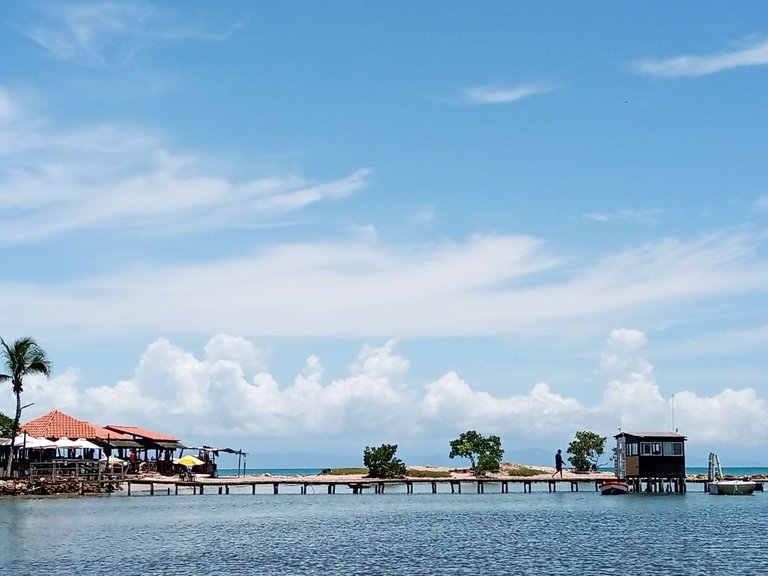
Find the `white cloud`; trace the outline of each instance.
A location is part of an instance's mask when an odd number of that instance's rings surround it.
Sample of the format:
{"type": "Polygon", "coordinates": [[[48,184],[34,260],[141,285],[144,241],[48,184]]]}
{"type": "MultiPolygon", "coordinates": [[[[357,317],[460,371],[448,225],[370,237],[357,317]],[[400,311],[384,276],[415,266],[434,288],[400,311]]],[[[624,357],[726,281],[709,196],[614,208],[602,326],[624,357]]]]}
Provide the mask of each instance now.
{"type": "MultiPolygon", "coordinates": [[[[364,445],[370,437],[387,438],[407,448],[422,441],[425,435],[442,445],[463,430],[472,429],[501,435],[507,446],[540,445],[572,437],[576,430],[589,429],[610,437],[619,427],[627,431],[670,430],[672,415],[672,398],[661,393],[651,365],[642,355],[647,337],[640,331],[620,328],[610,334],[603,357],[617,358],[607,366],[613,375],[597,405],[590,405],[556,392],[545,382],[536,383],[527,393],[499,396],[474,388],[453,371],[422,387],[406,383],[410,362],[397,353],[395,340],[380,346],[364,346],[345,377],[328,380],[320,359],[311,355],[291,385],[281,386],[268,371],[251,374],[264,354],[244,339],[220,334],[209,341],[202,359],[162,338],[148,346],[133,377],[112,385],[78,390],[76,370],[49,380],[29,377],[23,400],[35,402],[36,415],[53,408],[67,409],[75,416],[103,424],[133,424],[183,436],[228,438],[237,442],[304,438],[310,445],[326,445],[331,438],[358,439],[364,445]]],[[[732,450],[759,445],[768,431],[768,403],[752,389],[735,390],[728,388],[712,396],[700,396],[691,390],[674,394],[675,423],[698,450],[727,444],[732,450]]]]}
{"type": "Polygon", "coordinates": [[[657,221],[658,210],[644,210],[623,209],[613,212],[595,212],[581,214],[584,218],[600,222],[605,222],[633,220],[643,224],[655,224],[657,221]]]}
{"type": "Polygon", "coordinates": [[[20,115],[20,110],[10,93],[4,88],[0,86],[0,127],[4,124],[18,119],[20,115]]]}
{"type": "Polygon", "coordinates": [[[532,96],[550,92],[554,89],[550,86],[542,84],[529,84],[509,87],[495,86],[481,86],[471,87],[464,90],[462,100],[465,103],[482,105],[493,104],[502,104],[514,102],[532,96]]]}
{"type": "Polygon", "coordinates": [[[94,63],[102,63],[111,55],[123,60],[130,58],[137,47],[133,42],[126,42],[127,38],[141,35],[142,26],[152,15],[154,10],[150,4],[139,2],[102,2],[100,3],[53,5],[45,15],[47,20],[30,28],[27,33],[30,38],[59,59],[69,59],[79,57],[94,63]]]}
{"type": "Polygon", "coordinates": [[[416,211],[409,215],[408,221],[411,225],[418,226],[427,226],[432,224],[435,220],[435,209],[431,206],[427,206],[416,211]]]}
{"type": "Polygon", "coordinates": [[[712,74],[731,69],[740,67],[762,65],[768,64],[768,41],[763,41],[736,51],[729,51],[707,56],[684,55],[666,59],[653,60],[649,59],[640,61],[635,64],[636,68],[643,73],[655,76],[699,76],[712,74]]]}
{"type": "Polygon", "coordinates": [[[753,206],[758,210],[768,210],[768,195],[762,195],[755,199],[753,206]]]}
{"type": "Polygon", "coordinates": [[[758,254],[759,237],[725,233],[708,235],[688,241],[666,239],[609,255],[583,268],[572,268],[570,261],[557,259],[537,238],[518,236],[474,236],[463,242],[446,242],[392,250],[378,244],[346,242],[274,244],[247,254],[225,260],[185,264],[137,265],[112,273],[46,288],[29,283],[0,282],[0,313],[7,330],[50,334],[58,331],[70,338],[73,333],[207,333],[212,327],[229,333],[285,335],[469,336],[526,333],[561,334],[565,326],[576,332],[608,330],[611,324],[683,319],[694,305],[714,296],[743,294],[768,287],[768,267],[758,254]],[[33,319],[25,311],[31,309],[40,311],[33,319]]]}
{"type": "Polygon", "coordinates": [[[47,3],[44,9],[39,9],[39,19],[27,28],[26,35],[32,40],[59,60],[70,60],[92,65],[124,64],[134,61],[137,55],[156,43],[177,40],[195,39],[213,41],[225,40],[239,28],[239,23],[226,23],[222,26],[214,22],[197,23],[192,21],[188,10],[183,13],[169,11],[166,5],[157,6],[138,0],[125,0],[85,3],[47,3]]]}
{"type": "MultiPolygon", "coordinates": [[[[359,169],[344,177],[328,182],[313,182],[294,174],[261,177],[237,182],[227,176],[213,173],[204,157],[168,150],[158,135],[113,125],[105,125],[72,131],[55,131],[37,119],[9,124],[0,123],[0,224],[4,232],[0,240],[4,243],[23,243],[75,231],[119,225],[120,230],[152,231],[165,234],[181,230],[204,230],[252,226],[275,216],[300,210],[320,202],[337,201],[357,192],[366,185],[370,170],[359,169]]],[[[0,116],[19,116],[19,104],[0,90],[0,116]]]]}

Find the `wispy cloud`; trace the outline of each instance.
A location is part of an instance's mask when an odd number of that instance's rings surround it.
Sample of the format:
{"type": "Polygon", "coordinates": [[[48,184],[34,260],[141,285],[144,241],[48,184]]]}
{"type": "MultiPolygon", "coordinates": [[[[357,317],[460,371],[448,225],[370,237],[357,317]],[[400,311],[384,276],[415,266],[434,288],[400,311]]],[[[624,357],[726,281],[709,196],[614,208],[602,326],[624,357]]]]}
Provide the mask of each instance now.
{"type": "Polygon", "coordinates": [[[239,26],[229,24],[217,30],[212,23],[194,24],[181,15],[171,13],[164,7],[159,9],[155,5],[139,0],[117,2],[111,1],[91,3],[50,3],[39,9],[40,20],[26,27],[26,36],[60,60],[74,60],[93,65],[131,62],[142,49],[156,42],[185,39],[222,40],[228,38],[239,26]]]}
{"type": "Polygon", "coordinates": [[[411,225],[418,226],[428,226],[434,223],[435,219],[435,210],[433,206],[426,206],[413,212],[408,216],[407,220],[411,225]]]}
{"type": "Polygon", "coordinates": [[[753,203],[754,208],[761,211],[768,210],[768,194],[762,195],[756,198],[753,203]]]}
{"type": "Polygon", "coordinates": [[[642,73],[655,76],[671,77],[680,76],[700,76],[712,74],[739,67],[763,65],[768,64],[768,39],[742,49],[703,56],[685,55],[664,59],[645,59],[635,63],[636,69],[642,73]]]}
{"type": "Polygon", "coordinates": [[[275,243],[243,255],[185,264],[151,263],[78,279],[77,283],[49,286],[10,282],[0,283],[0,313],[7,330],[80,332],[207,333],[212,325],[232,333],[251,333],[256,325],[262,334],[351,336],[370,335],[431,336],[490,336],[529,333],[538,335],[593,332],[615,322],[663,322],[683,317],[706,299],[743,294],[768,288],[768,265],[756,249],[760,239],[742,235],[715,234],[688,241],[668,239],[616,253],[574,270],[571,262],[550,253],[539,239],[520,236],[475,236],[463,242],[446,242],[425,246],[407,246],[396,249],[360,240],[316,243],[275,243]],[[34,319],[26,311],[38,311],[34,319]]]}
{"type": "Polygon", "coordinates": [[[102,125],[68,131],[55,130],[41,121],[25,117],[18,104],[0,86],[0,113],[9,118],[7,122],[0,121],[0,226],[4,231],[0,243],[19,243],[53,237],[64,233],[119,224],[123,230],[142,230],[158,228],[168,231],[183,229],[217,229],[262,224],[275,215],[298,211],[317,203],[342,199],[362,189],[369,179],[370,169],[360,168],[336,180],[315,182],[296,174],[262,175],[249,179],[237,180],[213,170],[203,155],[169,150],[158,135],[116,125],[102,125]]]}
{"type": "Polygon", "coordinates": [[[622,209],[613,212],[597,213],[586,213],[582,214],[583,218],[600,222],[607,222],[633,220],[645,224],[655,224],[657,221],[656,216],[662,212],[658,210],[646,210],[622,209]]]}
{"type": "Polygon", "coordinates": [[[460,100],[463,103],[479,105],[502,104],[514,102],[529,97],[550,92],[554,90],[552,86],[541,84],[526,84],[528,85],[508,86],[494,86],[488,85],[472,87],[465,89],[460,100]]]}

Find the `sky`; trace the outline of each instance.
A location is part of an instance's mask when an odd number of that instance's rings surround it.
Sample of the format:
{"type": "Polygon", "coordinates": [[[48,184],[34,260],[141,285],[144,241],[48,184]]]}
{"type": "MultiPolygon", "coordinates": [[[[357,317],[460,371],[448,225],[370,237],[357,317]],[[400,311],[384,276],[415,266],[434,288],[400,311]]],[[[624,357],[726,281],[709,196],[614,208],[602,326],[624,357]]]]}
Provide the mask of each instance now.
{"type": "MultiPolygon", "coordinates": [[[[33,336],[53,362],[52,376],[25,379],[23,422],[55,409],[98,424],[134,425],[178,436],[184,443],[229,446],[249,451],[249,466],[359,464],[365,445],[398,444],[398,455],[411,464],[448,463],[449,441],[469,429],[500,436],[507,460],[546,463],[582,429],[611,437],[619,431],[678,431],[687,437],[688,464],[705,466],[708,452],[718,451],[724,465],[768,465],[764,448],[768,432],[768,251],[768,4],[759,3],[595,2],[575,7],[539,2],[173,2],[7,1],[0,27],[0,333],[6,341],[33,336]]],[[[10,387],[0,395],[0,411],[13,415],[15,400],[10,387]]]]}

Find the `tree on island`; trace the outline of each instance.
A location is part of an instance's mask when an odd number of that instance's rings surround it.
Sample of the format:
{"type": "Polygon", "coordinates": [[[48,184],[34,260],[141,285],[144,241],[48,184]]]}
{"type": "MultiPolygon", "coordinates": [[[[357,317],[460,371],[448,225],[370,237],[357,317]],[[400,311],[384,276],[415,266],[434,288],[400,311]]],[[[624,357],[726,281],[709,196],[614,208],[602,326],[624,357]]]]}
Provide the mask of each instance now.
{"type": "Polygon", "coordinates": [[[18,431],[22,411],[21,396],[23,389],[23,377],[32,374],[41,374],[48,376],[51,372],[51,364],[48,360],[43,349],[30,337],[18,338],[11,347],[0,337],[0,354],[4,360],[7,373],[0,373],[0,382],[11,382],[13,391],[16,397],[16,407],[15,416],[12,422],[10,433],[11,442],[9,448],[8,459],[6,463],[5,476],[10,478],[12,467],[16,435],[18,431]]]}
{"type": "Polygon", "coordinates": [[[577,431],[575,438],[569,445],[567,452],[572,455],[569,460],[576,470],[584,472],[597,469],[600,457],[604,452],[607,437],[602,436],[590,431],[577,431]]]}
{"type": "Polygon", "coordinates": [[[502,457],[504,453],[499,436],[493,435],[486,437],[473,430],[460,434],[457,439],[450,442],[451,451],[448,457],[453,458],[457,456],[470,459],[472,469],[477,476],[487,473],[499,471],[502,457]]]}
{"type": "Polygon", "coordinates": [[[406,467],[402,460],[395,457],[398,446],[390,444],[383,444],[377,448],[366,447],[364,451],[364,465],[368,468],[370,477],[377,478],[388,478],[404,476],[406,472],[406,467]]]}
{"type": "Polygon", "coordinates": [[[13,419],[4,414],[5,413],[0,412],[0,437],[7,438],[11,436],[11,432],[13,423],[13,419]]]}

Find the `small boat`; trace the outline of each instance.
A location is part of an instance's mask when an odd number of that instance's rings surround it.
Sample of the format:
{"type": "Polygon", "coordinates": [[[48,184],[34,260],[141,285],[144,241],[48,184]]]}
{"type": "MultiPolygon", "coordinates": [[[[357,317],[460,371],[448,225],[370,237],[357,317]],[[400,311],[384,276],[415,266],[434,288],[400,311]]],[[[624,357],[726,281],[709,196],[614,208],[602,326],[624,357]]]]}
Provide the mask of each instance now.
{"type": "Polygon", "coordinates": [[[710,453],[709,458],[709,477],[708,490],[710,494],[719,495],[752,495],[756,488],[757,483],[747,478],[741,479],[725,479],[720,464],[718,454],[710,453]]]}
{"type": "Polygon", "coordinates": [[[755,490],[756,482],[749,480],[738,479],[736,480],[717,480],[709,483],[709,493],[719,495],[751,495],[755,490]]]}
{"type": "Polygon", "coordinates": [[[629,490],[629,486],[626,482],[618,481],[607,481],[598,485],[598,489],[599,489],[602,495],[618,495],[627,494],[629,490]]]}

